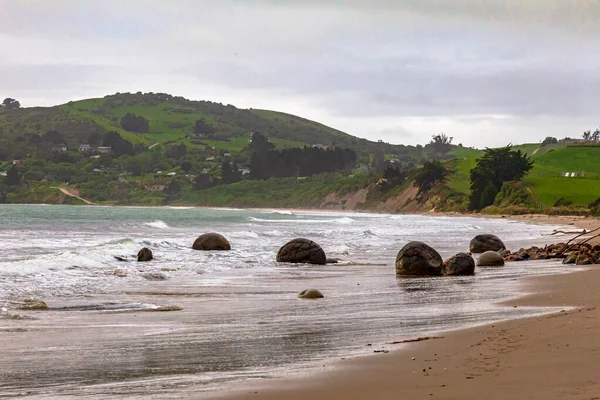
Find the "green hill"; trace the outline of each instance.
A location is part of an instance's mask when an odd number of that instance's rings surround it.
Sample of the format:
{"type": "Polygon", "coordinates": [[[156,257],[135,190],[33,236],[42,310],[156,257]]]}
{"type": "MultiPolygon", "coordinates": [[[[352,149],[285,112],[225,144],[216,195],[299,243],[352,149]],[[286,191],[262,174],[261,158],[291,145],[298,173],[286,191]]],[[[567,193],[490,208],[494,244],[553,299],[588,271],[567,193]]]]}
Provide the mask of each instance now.
{"type": "MultiPolygon", "coordinates": [[[[514,149],[526,152],[534,162],[533,168],[524,180],[526,186],[531,189],[536,198],[544,208],[552,207],[558,198],[562,197],[572,201],[575,206],[586,206],[600,196],[600,147],[588,146],[568,146],[564,144],[556,144],[544,146],[537,144],[524,144],[514,146],[514,149]],[[562,177],[563,172],[584,172],[584,177],[562,177]]],[[[448,187],[465,194],[469,194],[470,177],[469,172],[476,164],[476,159],[484,152],[481,150],[456,148],[452,153],[455,158],[453,162],[454,171],[448,182],[448,187]]]]}
{"type": "Polygon", "coordinates": [[[60,131],[69,147],[90,142],[90,136],[114,131],[130,142],[148,147],[163,144],[184,144],[189,148],[212,148],[237,153],[247,146],[249,138],[253,132],[261,132],[279,149],[317,145],[351,148],[368,161],[372,154],[384,152],[388,159],[408,157],[419,160],[420,150],[413,146],[394,145],[361,139],[319,123],[289,114],[266,110],[240,109],[232,105],[225,105],[208,101],[196,101],[161,93],[117,93],[103,98],[85,99],[54,107],[42,108],[38,107],[16,109],[9,112],[0,110],[0,139],[33,134],[40,135],[50,130],[60,131]],[[148,120],[148,132],[133,132],[122,127],[121,120],[128,113],[148,120]],[[201,120],[213,130],[209,135],[197,135],[194,131],[195,122],[201,120]]]}

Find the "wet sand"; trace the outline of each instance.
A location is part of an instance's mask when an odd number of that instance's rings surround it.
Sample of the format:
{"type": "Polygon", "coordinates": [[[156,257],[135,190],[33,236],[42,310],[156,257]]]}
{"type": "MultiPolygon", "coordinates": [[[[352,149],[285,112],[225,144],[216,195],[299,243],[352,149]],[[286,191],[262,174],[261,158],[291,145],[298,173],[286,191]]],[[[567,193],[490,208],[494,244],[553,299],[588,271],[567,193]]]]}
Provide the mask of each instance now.
{"type": "MultiPolygon", "coordinates": [[[[524,293],[532,293],[504,305],[508,307],[545,306],[561,307],[560,312],[540,317],[515,320],[442,334],[443,338],[399,345],[402,351],[339,362],[336,366],[327,368],[321,373],[271,384],[267,387],[256,384],[242,391],[222,396],[228,399],[351,399],[415,399],[438,398],[450,400],[481,399],[600,399],[600,374],[597,369],[600,352],[598,341],[600,334],[600,266],[593,265],[573,274],[526,278],[520,282],[524,293]]],[[[596,218],[525,216],[519,218],[537,223],[572,224],[577,228],[594,229],[600,225],[596,218]]],[[[549,243],[560,241],[549,236],[549,243]]]]}

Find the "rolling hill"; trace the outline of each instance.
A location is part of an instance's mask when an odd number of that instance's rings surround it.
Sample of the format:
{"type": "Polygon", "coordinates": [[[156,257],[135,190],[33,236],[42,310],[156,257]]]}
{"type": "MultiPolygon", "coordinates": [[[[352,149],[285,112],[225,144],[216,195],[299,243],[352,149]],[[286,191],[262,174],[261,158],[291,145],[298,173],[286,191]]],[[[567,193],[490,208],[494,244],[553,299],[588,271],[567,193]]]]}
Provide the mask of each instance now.
{"type": "Polygon", "coordinates": [[[393,145],[361,139],[319,123],[292,115],[269,110],[239,109],[234,106],[206,101],[195,101],[160,93],[119,93],[103,97],[74,101],[60,106],[44,108],[39,107],[18,109],[0,113],[0,134],[5,136],[11,132],[21,135],[26,133],[41,134],[52,129],[60,131],[71,144],[86,142],[91,133],[114,131],[130,142],[148,146],[167,143],[182,143],[191,148],[208,146],[235,152],[247,145],[251,132],[260,132],[279,148],[308,146],[317,144],[352,148],[360,154],[367,154],[382,150],[387,154],[413,153],[417,150],[411,146],[393,145]],[[134,133],[123,128],[120,122],[121,118],[128,113],[143,117],[149,121],[149,131],[142,133],[134,133]],[[215,131],[210,135],[198,138],[194,133],[194,123],[201,119],[215,131]]]}

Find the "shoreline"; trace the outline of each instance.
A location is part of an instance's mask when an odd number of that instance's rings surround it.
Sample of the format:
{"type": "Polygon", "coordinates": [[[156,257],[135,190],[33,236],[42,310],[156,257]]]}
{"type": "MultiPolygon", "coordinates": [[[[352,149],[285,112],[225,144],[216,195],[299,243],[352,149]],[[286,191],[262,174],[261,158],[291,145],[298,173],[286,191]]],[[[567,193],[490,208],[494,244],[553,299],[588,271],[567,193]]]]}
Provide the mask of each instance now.
{"type": "MultiPolygon", "coordinates": [[[[441,339],[404,344],[386,354],[377,354],[345,360],[338,360],[321,372],[314,372],[306,375],[260,382],[252,382],[238,390],[215,393],[211,398],[234,400],[250,398],[270,400],[281,399],[392,399],[402,398],[407,399],[440,398],[451,400],[474,399],[555,399],[576,398],[595,399],[594,395],[600,393],[600,380],[594,372],[600,347],[594,345],[600,331],[600,323],[595,321],[600,317],[600,297],[594,288],[600,283],[600,268],[596,265],[589,265],[565,274],[522,278],[518,283],[522,292],[518,298],[497,304],[506,307],[560,307],[557,311],[535,317],[526,317],[440,333],[441,339]]],[[[572,225],[576,228],[589,230],[598,226],[598,218],[565,216],[527,215],[507,218],[539,224],[572,225]]],[[[547,242],[559,242],[550,238],[547,242]]]]}

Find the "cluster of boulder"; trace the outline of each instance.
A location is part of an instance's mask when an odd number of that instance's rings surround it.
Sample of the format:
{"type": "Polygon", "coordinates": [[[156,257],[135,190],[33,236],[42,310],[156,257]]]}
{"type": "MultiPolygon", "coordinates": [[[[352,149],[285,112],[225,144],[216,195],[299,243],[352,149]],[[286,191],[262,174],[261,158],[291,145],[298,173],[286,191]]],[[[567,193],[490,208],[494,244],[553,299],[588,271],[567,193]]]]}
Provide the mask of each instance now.
{"type": "Polygon", "coordinates": [[[459,253],[443,261],[439,253],[434,249],[425,243],[418,241],[412,241],[406,244],[399,252],[396,258],[396,274],[400,276],[449,276],[474,275],[476,265],[481,267],[494,266],[500,266],[504,265],[504,261],[503,257],[499,252],[505,250],[505,245],[500,239],[493,235],[478,235],[470,241],[469,253],[459,253]],[[473,253],[481,253],[476,263],[471,254],[473,253]]]}
{"type": "MultiPolygon", "coordinates": [[[[489,234],[482,234],[475,237],[469,242],[469,253],[463,252],[454,255],[444,261],[437,251],[425,243],[418,241],[412,241],[406,244],[398,253],[395,261],[396,275],[401,276],[451,276],[474,275],[476,265],[480,267],[499,267],[510,261],[535,260],[555,258],[564,258],[562,263],[582,265],[587,264],[600,263],[600,246],[591,246],[587,244],[581,244],[568,246],[564,243],[549,245],[542,248],[535,246],[512,253],[497,236],[489,234]],[[476,261],[471,254],[479,254],[476,261]]],[[[279,250],[276,257],[277,262],[292,263],[300,263],[321,265],[338,262],[336,260],[328,259],[323,249],[316,242],[303,238],[296,238],[283,245],[279,250]]],[[[211,251],[223,251],[232,250],[229,241],[222,235],[214,232],[201,235],[194,241],[192,248],[196,250],[211,251]]],[[[314,299],[323,297],[322,293],[315,289],[308,289],[301,292],[297,297],[314,299]]],[[[149,261],[153,259],[152,252],[147,248],[142,248],[137,255],[137,261],[149,261]]]]}

